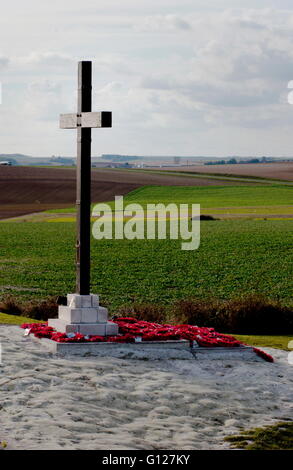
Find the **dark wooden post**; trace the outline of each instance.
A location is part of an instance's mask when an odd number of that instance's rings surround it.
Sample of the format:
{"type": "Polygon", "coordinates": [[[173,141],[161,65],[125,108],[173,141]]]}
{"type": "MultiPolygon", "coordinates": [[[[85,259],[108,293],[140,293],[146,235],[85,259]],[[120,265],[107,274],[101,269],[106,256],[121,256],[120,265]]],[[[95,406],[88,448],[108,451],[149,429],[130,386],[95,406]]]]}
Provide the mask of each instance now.
{"type": "Polygon", "coordinates": [[[92,63],[89,61],[82,61],[78,63],[78,94],[77,113],[65,114],[60,114],[60,129],[77,129],[77,176],[76,199],[77,216],[76,239],[76,293],[82,295],[90,295],[90,238],[91,228],[90,224],[91,214],[91,129],[112,127],[112,113],[108,111],[96,112],[92,112],[92,63]]]}
{"type": "Polygon", "coordinates": [[[76,293],[83,295],[90,295],[90,226],[91,204],[91,128],[85,128],[81,127],[81,112],[92,112],[92,63],[88,61],[83,61],[78,63],[78,97],[77,120],[77,177],[76,198],[77,220],[76,255],[76,293]]]}

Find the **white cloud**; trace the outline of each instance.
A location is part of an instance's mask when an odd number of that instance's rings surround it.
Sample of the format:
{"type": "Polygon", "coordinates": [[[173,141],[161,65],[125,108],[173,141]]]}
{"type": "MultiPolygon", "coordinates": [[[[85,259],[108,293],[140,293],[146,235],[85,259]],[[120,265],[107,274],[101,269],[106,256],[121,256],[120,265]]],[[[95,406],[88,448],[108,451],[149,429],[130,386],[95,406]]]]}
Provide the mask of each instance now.
{"type": "Polygon", "coordinates": [[[71,55],[55,52],[41,52],[33,51],[26,56],[22,56],[15,58],[15,62],[21,65],[27,65],[31,66],[36,65],[60,67],[64,67],[65,64],[71,63],[75,60],[71,55]]]}
{"type": "Polygon", "coordinates": [[[94,67],[98,70],[104,73],[117,73],[122,74],[131,75],[135,74],[135,67],[131,63],[131,62],[127,56],[116,54],[104,54],[99,51],[96,53],[98,54],[93,56],[94,67]]]}
{"type": "Polygon", "coordinates": [[[0,56],[0,68],[1,70],[7,67],[8,66],[10,61],[9,58],[4,56],[0,56]]]}
{"type": "Polygon", "coordinates": [[[144,19],[134,26],[135,30],[140,31],[156,31],[160,32],[165,31],[189,31],[192,27],[189,21],[178,15],[174,14],[168,14],[166,15],[158,15],[148,16],[144,18],[144,19]]]}
{"type": "Polygon", "coordinates": [[[164,153],[171,149],[173,153],[185,154],[204,153],[222,154],[229,148],[227,136],[236,133],[239,141],[233,141],[233,153],[246,153],[249,144],[252,154],[259,145],[257,135],[267,135],[266,148],[276,148],[275,142],[282,139],[282,148],[291,153],[291,137],[288,127],[293,109],[287,104],[288,82],[293,79],[293,10],[283,11],[277,8],[224,8],[241,4],[237,1],[195,1],[169,2],[142,1],[140,6],[129,0],[123,5],[113,0],[106,4],[102,1],[98,4],[85,0],[82,5],[74,0],[46,5],[45,14],[35,0],[28,0],[34,14],[28,16],[14,28],[12,23],[6,32],[8,45],[4,55],[0,57],[0,80],[4,81],[2,110],[21,122],[26,121],[24,138],[23,128],[16,131],[21,138],[14,139],[13,120],[2,119],[3,150],[40,153],[68,154],[75,151],[75,143],[71,133],[56,133],[59,112],[74,112],[76,104],[76,64],[78,60],[93,60],[94,109],[112,110],[115,126],[108,133],[101,131],[93,153],[164,153]],[[239,137],[241,127],[244,131],[243,138],[239,137]]]}
{"type": "Polygon", "coordinates": [[[257,11],[226,11],[220,15],[194,16],[193,21],[194,25],[191,36],[194,54],[185,61],[185,66],[183,70],[180,64],[173,63],[173,73],[164,73],[164,63],[161,68],[162,72],[143,77],[139,83],[142,88],[153,90],[160,95],[161,103],[171,102],[184,119],[184,109],[202,109],[203,120],[210,125],[241,125],[252,125],[270,127],[280,119],[284,113],[284,91],[288,81],[293,77],[293,52],[291,46],[293,33],[290,28],[293,21],[293,12],[278,12],[273,10],[257,11]],[[202,39],[206,31],[209,31],[208,40],[202,39]]]}
{"type": "Polygon", "coordinates": [[[28,90],[33,93],[55,93],[60,91],[61,87],[60,83],[55,82],[55,81],[43,79],[43,80],[35,82],[30,83],[28,86],[28,90]]]}

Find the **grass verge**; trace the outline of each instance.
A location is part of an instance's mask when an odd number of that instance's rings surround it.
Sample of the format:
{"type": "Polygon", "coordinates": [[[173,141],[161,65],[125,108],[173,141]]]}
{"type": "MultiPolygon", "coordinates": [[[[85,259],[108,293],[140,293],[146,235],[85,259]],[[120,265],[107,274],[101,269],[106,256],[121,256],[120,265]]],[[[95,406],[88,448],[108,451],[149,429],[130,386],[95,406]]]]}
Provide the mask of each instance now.
{"type": "Polygon", "coordinates": [[[14,315],[2,313],[0,313],[0,324],[20,325],[23,323],[33,323],[42,322],[39,320],[33,320],[30,318],[25,317],[21,316],[14,315]]]}
{"type": "Polygon", "coordinates": [[[284,350],[288,351],[290,350],[288,347],[289,342],[293,340],[293,336],[282,335],[280,336],[272,336],[266,335],[262,336],[258,335],[241,335],[233,334],[234,337],[240,341],[249,345],[259,347],[266,347],[284,350]]]}

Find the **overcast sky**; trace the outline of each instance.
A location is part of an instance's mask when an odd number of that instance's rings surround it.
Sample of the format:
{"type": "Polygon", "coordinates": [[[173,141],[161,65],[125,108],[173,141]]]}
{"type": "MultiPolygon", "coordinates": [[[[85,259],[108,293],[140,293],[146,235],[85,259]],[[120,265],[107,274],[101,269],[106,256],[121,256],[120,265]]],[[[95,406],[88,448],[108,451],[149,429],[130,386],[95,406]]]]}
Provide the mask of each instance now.
{"type": "Polygon", "coordinates": [[[59,114],[76,111],[76,73],[78,60],[93,60],[93,110],[109,110],[113,112],[113,128],[93,130],[93,155],[108,153],[151,155],[243,155],[293,156],[293,105],[288,105],[288,82],[293,79],[293,0],[204,0],[51,0],[47,2],[38,0],[11,0],[2,4],[0,23],[0,80],[2,84],[2,103],[0,107],[1,153],[23,153],[39,156],[61,155],[72,156],[76,152],[75,130],[59,130],[58,125],[59,114]]]}

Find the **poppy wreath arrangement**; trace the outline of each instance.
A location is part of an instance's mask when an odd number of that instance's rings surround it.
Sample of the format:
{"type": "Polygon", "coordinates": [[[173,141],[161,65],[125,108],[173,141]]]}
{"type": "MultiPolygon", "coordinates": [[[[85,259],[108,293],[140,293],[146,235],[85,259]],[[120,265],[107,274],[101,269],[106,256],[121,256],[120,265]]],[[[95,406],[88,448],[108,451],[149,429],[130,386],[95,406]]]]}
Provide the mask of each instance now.
{"type": "MultiPolygon", "coordinates": [[[[69,334],[57,332],[54,328],[48,326],[47,323],[25,323],[20,326],[27,330],[27,334],[33,334],[38,338],[47,338],[57,342],[68,343],[95,342],[135,343],[138,339],[141,341],[154,341],[183,340],[196,341],[197,345],[201,347],[238,347],[243,344],[232,336],[219,333],[212,328],[203,327],[199,327],[192,325],[165,325],[139,320],[132,317],[121,317],[113,320],[119,327],[119,334],[115,336],[104,336],[84,335],[77,333],[69,333],[69,334]]],[[[254,347],[254,352],[268,362],[273,362],[272,356],[254,347]]]]}

